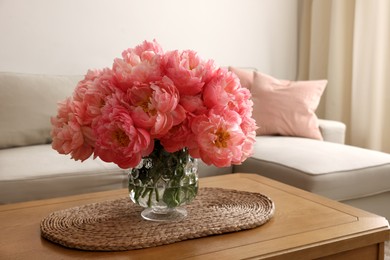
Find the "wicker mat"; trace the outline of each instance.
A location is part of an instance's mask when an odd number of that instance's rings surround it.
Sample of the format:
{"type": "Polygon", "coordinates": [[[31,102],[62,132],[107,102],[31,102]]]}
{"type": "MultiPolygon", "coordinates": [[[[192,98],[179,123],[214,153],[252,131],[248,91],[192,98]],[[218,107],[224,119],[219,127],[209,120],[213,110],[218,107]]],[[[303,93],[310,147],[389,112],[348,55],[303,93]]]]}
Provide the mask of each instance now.
{"type": "Polygon", "coordinates": [[[45,238],[66,247],[85,250],[108,251],[119,251],[151,247],[172,243],[185,240],[248,229],[260,226],[269,220],[273,215],[275,207],[272,201],[262,194],[217,188],[201,188],[195,200],[187,206],[188,216],[181,222],[162,223],[143,220],[140,214],[143,209],[137,205],[133,204],[128,197],[76,207],[51,213],[41,221],[41,235],[45,238]]]}

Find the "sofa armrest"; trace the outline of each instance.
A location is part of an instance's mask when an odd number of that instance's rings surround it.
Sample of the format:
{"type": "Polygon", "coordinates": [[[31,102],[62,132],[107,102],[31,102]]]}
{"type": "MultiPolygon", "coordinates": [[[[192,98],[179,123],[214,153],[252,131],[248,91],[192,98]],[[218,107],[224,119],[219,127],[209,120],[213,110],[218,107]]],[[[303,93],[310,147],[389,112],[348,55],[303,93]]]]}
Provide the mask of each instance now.
{"type": "Polygon", "coordinates": [[[338,121],[323,119],[319,119],[319,127],[323,137],[324,141],[332,142],[337,143],[344,144],[345,142],[346,125],[343,123],[338,121]]]}

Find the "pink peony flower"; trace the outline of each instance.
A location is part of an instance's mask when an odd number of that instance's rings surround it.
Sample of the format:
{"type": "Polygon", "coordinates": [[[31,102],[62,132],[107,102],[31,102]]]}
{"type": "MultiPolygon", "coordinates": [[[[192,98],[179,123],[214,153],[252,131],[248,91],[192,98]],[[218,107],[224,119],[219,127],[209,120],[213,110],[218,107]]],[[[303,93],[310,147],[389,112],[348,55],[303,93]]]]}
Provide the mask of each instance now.
{"type": "Polygon", "coordinates": [[[195,141],[195,137],[190,128],[188,119],[184,121],[184,122],[171,128],[169,132],[160,138],[160,141],[165,150],[172,153],[177,151],[183,148],[184,147],[189,147],[193,148],[197,146],[195,141]]]}
{"type": "Polygon", "coordinates": [[[186,111],[192,114],[197,115],[205,114],[208,111],[206,106],[204,104],[202,97],[203,96],[199,94],[199,95],[192,96],[190,95],[182,95],[180,101],[180,103],[186,111]]]}
{"type": "Polygon", "coordinates": [[[215,66],[212,60],[205,61],[200,58],[196,52],[189,50],[180,52],[178,51],[172,51],[167,53],[164,57],[164,65],[165,71],[167,76],[172,79],[175,85],[178,89],[181,95],[195,95],[199,94],[202,90],[203,86],[210,80],[213,75],[215,71],[215,66]]]}
{"type": "Polygon", "coordinates": [[[99,70],[88,70],[86,76],[85,74],[84,79],[79,82],[76,87],[73,93],[73,99],[76,101],[81,101],[84,99],[85,93],[91,86],[95,79],[99,77],[101,75],[101,71],[99,70]]]}
{"type": "Polygon", "coordinates": [[[224,107],[228,106],[230,109],[237,110],[238,97],[237,95],[241,87],[238,77],[234,73],[230,72],[225,69],[219,69],[212,80],[205,87],[203,94],[204,104],[209,108],[220,107],[224,107]]]}
{"type": "Polygon", "coordinates": [[[246,137],[241,128],[240,127],[242,120],[237,112],[229,110],[211,110],[208,116],[204,115],[195,118],[192,124],[192,130],[196,137],[198,145],[198,150],[189,151],[190,153],[200,157],[206,164],[213,164],[219,167],[224,167],[241,162],[242,154],[242,146],[245,142],[246,137]]]}
{"type": "Polygon", "coordinates": [[[156,41],[150,42],[144,41],[143,44],[136,47],[125,50],[122,54],[122,59],[118,58],[114,60],[113,69],[115,77],[118,81],[119,85],[124,91],[128,88],[131,88],[134,83],[148,83],[153,81],[157,81],[161,79],[163,75],[162,74],[161,66],[163,51],[160,45],[156,41]]]}
{"type": "Polygon", "coordinates": [[[71,154],[72,158],[76,160],[84,161],[92,155],[93,151],[93,136],[90,135],[90,129],[87,127],[82,127],[78,122],[75,115],[71,98],[67,98],[64,102],[59,103],[58,108],[58,115],[51,118],[51,123],[53,127],[51,131],[52,141],[52,145],[53,149],[57,150],[61,154],[71,154]]]}
{"type": "Polygon", "coordinates": [[[181,105],[179,105],[179,94],[172,81],[165,76],[161,81],[153,82],[148,85],[145,84],[134,87],[128,90],[128,98],[130,102],[131,110],[131,115],[134,121],[134,124],[138,127],[148,130],[153,138],[157,138],[165,135],[173,126],[182,122],[186,117],[185,112],[181,105]]]}
{"type": "Polygon", "coordinates": [[[251,98],[251,94],[249,90],[245,88],[241,88],[236,91],[235,96],[235,102],[230,103],[230,109],[233,109],[243,116],[252,116],[253,105],[253,101],[249,98],[251,98]]]}
{"type": "Polygon", "coordinates": [[[246,137],[242,146],[242,156],[240,161],[242,162],[246,160],[249,157],[253,155],[253,146],[256,140],[255,138],[256,136],[256,129],[258,128],[255,121],[251,116],[251,114],[246,115],[248,116],[244,116],[242,122],[240,126],[242,130],[246,137]]]}
{"type": "Polygon", "coordinates": [[[143,157],[148,154],[153,150],[153,142],[151,142],[150,134],[145,130],[134,126],[133,121],[127,109],[119,104],[115,99],[111,99],[102,112],[102,117],[96,123],[94,130],[97,137],[95,151],[95,156],[99,156],[103,161],[116,163],[120,168],[129,168],[137,166],[143,157]]]}
{"type": "Polygon", "coordinates": [[[84,79],[80,81],[75,90],[73,94],[75,108],[75,112],[78,122],[82,125],[91,125],[93,120],[97,119],[101,114],[101,110],[104,106],[107,98],[119,91],[116,86],[117,84],[110,69],[105,69],[100,71],[89,71],[84,79]]]}

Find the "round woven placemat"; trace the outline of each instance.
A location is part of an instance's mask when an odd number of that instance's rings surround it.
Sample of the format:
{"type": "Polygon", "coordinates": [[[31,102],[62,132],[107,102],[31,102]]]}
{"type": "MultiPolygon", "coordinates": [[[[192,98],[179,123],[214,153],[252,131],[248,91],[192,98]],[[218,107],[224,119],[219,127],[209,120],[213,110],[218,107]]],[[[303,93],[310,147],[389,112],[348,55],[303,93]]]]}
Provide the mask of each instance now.
{"type": "Polygon", "coordinates": [[[143,208],[131,202],[128,197],[85,205],[51,213],[41,221],[41,235],[51,241],[70,248],[99,251],[120,251],[150,247],[173,243],[179,241],[258,227],[268,221],[273,215],[275,207],[271,199],[261,194],[220,188],[201,188],[195,200],[186,206],[189,215],[181,222],[162,223],[144,220],[140,215],[143,208]]]}

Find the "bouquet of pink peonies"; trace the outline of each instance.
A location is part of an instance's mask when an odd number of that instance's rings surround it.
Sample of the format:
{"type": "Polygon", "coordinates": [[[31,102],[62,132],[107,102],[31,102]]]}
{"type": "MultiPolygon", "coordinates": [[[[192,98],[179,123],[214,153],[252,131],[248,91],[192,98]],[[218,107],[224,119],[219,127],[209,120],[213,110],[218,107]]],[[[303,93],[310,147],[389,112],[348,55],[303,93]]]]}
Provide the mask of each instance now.
{"type": "Polygon", "coordinates": [[[52,147],[62,154],[71,154],[73,159],[84,161],[92,155],[106,162],[112,162],[125,169],[137,166],[143,157],[148,156],[155,149],[155,140],[159,142],[165,150],[172,153],[186,147],[192,157],[202,159],[205,163],[223,167],[233,164],[239,164],[252,154],[255,137],[256,124],[252,116],[252,103],[249,90],[242,87],[236,75],[223,68],[218,68],[212,60],[203,60],[192,50],[164,52],[158,43],[145,41],[139,46],[125,50],[120,58],[115,59],[112,68],[89,71],[76,87],[72,96],[59,103],[57,116],[52,118],[52,147]]]}

